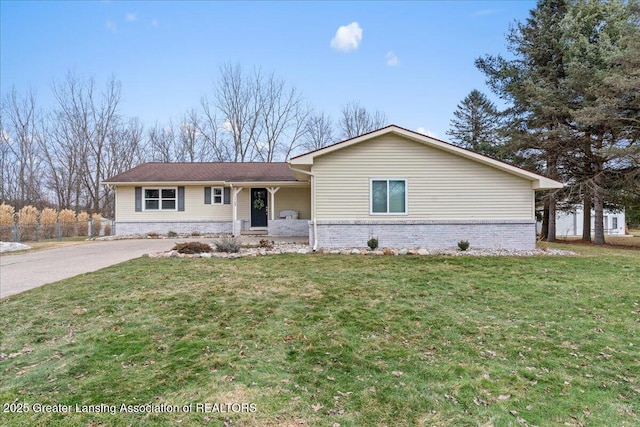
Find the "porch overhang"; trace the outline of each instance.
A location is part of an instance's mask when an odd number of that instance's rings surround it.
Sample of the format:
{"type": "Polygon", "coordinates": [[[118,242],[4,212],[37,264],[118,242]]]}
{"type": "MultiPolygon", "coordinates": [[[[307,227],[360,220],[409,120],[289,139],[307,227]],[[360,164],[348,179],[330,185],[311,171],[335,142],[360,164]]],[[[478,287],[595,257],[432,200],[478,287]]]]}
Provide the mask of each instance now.
{"type": "Polygon", "coordinates": [[[246,182],[226,182],[225,184],[235,188],[236,187],[258,188],[275,187],[309,187],[310,185],[309,181],[250,181],[246,182]]]}

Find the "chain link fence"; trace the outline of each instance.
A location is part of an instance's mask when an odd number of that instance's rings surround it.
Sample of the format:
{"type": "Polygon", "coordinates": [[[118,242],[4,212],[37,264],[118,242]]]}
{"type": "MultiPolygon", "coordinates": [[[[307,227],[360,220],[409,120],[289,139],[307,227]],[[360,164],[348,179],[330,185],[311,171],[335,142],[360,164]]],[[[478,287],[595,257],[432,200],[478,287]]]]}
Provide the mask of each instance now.
{"type": "Polygon", "coordinates": [[[34,223],[14,222],[12,225],[0,226],[0,241],[9,242],[23,242],[47,240],[62,240],[63,238],[82,237],[90,237],[107,236],[111,235],[113,225],[111,220],[103,219],[99,222],[90,220],[85,221],[61,222],[43,224],[38,222],[34,223]]]}

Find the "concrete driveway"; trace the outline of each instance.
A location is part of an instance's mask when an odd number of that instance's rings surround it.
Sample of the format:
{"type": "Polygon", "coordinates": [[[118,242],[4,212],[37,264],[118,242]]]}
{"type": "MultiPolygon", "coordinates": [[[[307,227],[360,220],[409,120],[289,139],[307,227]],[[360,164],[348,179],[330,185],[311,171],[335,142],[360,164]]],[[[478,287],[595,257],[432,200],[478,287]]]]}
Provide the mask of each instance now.
{"type": "Polygon", "coordinates": [[[138,239],[134,240],[100,241],[92,241],[77,245],[18,254],[14,253],[0,255],[0,299],[20,292],[81,274],[93,271],[138,257],[148,253],[170,250],[176,243],[187,240],[175,239],[138,239]]]}

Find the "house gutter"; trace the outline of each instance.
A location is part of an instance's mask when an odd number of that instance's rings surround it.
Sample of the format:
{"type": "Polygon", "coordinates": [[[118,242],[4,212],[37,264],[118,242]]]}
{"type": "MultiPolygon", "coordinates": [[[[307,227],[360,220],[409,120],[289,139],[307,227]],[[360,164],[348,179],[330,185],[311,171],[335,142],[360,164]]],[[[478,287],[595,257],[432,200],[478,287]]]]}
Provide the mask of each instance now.
{"type": "Polygon", "coordinates": [[[290,165],[291,170],[310,176],[311,181],[312,213],[313,230],[314,236],[314,240],[312,248],[313,252],[316,252],[318,248],[317,219],[316,221],[316,197],[315,190],[316,192],[315,183],[315,177],[314,173],[307,171],[295,168],[290,165]]]}

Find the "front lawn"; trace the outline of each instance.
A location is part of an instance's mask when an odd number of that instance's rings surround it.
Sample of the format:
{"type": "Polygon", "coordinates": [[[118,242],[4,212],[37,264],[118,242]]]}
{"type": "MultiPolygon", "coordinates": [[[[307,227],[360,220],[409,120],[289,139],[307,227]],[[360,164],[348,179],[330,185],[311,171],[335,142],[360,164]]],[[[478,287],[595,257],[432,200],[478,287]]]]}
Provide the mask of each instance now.
{"type": "Polygon", "coordinates": [[[640,424],[640,251],[559,246],[584,253],[575,257],[454,257],[287,255],[230,260],[142,258],[0,300],[0,397],[2,426],[294,426],[607,425],[628,426],[640,424]]]}

